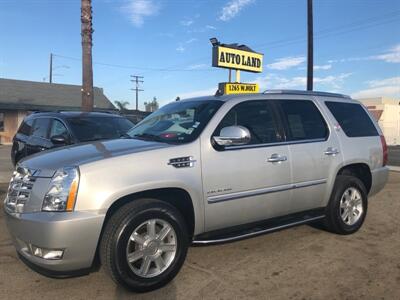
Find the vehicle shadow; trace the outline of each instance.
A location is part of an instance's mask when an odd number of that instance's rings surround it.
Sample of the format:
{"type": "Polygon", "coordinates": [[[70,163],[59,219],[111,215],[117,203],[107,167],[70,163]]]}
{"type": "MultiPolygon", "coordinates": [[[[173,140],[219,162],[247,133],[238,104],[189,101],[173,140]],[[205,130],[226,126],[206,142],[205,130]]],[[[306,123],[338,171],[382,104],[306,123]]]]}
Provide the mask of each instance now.
{"type": "Polygon", "coordinates": [[[135,293],[128,290],[118,285],[116,286],[114,295],[114,299],[122,300],[127,299],[147,299],[151,300],[156,299],[177,299],[176,291],[176,287],[174,281],[173,281],[169,283],[164,287],[151,292],[143,293],[135,293]]]}

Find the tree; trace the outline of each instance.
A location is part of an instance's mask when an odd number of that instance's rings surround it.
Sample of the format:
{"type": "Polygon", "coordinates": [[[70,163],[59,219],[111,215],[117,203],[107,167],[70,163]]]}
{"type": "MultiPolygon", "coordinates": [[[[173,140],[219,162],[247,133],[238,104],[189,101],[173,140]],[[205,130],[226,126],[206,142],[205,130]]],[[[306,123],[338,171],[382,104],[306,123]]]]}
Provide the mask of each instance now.
{"type": "Polygon", "coordinates": [[[152,112],[156,111],[159,107],[159,105],[156,97],[153,97],[153,100],[149,102],[145,102],[144,104],[145,106],[145,110],[148,112],[152,112]]]}
{"type": "Polygon", "coordinates": [[[118,101],[114,101],[115,104],[120,111],[123,111],[127,109],[127,105],[130,103],[127,101],[120,101],[116,100],[118,101]]]}
{"type": "Polygon", "coordinates": [[[82,47],[82,111],[92,111],[94,99],[93,94],[93,79],[92,56],[92,35],[93,31],[92,26],[92,9],[91,0],[81,0],[81,25],[82,47]]]}

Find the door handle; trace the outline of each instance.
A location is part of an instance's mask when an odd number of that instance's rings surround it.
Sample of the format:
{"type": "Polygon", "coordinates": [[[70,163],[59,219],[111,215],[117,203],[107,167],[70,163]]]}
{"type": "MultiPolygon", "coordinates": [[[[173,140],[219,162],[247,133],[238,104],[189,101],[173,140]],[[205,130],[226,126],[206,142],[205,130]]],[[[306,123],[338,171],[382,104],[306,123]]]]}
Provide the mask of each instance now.
{"type": "Polygon", "coordinates": [[[268,158],[267,161],[272,163],[286,161],[287,159],[287,157],[286,156],[282,156],[278,154],[272,154],[271,157],[268,158]]]}
{"type": "Polygon", "coordinates": [[[338,149],[332,147],[328,147],[325,151],[324,153],[325,155],[334,156],[338,154],[339,154],[339,153],[338,149]]]}

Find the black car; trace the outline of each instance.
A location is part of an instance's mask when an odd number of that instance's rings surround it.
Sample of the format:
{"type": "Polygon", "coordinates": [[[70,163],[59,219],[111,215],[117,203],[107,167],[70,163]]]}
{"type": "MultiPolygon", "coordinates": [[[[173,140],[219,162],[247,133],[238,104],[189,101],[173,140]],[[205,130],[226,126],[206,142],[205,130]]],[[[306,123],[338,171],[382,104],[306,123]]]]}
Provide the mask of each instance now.
{"type": "Polygon", "coordinates": [[[50,112],[34,113],[26,117],[21,124],[16,135],[13,137],[13,144],[11,152],[11,158],[14,165],[21,159],[32,154],[52,148],[78,143],[97,140],[119,138],[125,135],[127,131],[135,125],[126,118],[115,114],[95,112],[76,112],[69,111],[67,112],[50,112]]]}

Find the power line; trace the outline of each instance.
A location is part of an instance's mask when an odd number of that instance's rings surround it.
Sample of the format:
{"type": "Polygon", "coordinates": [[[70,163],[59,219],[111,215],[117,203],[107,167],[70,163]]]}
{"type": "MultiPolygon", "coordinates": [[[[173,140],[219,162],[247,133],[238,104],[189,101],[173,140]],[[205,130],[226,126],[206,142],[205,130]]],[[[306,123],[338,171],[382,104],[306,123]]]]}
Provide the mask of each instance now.
{"type": "MultiPolygon", "coordinates": [[[[356,31],[394,22],[399,21],[396,17],[400,15],[400,11],[395,11],[388,14],[382,15],[378,17],[373,17],[348,23],[348,24],[320,30],[314,33],[314,40],[317,40],[333,36],[341,35],[356,31]]],[[[148,72],[209,72],[213,71],[211,67],[204,69],[199,69],[177,68],[180,66],[203,61],[209,58],[209,55],[192,61],[168,67],[162,68],[144,67],[114,64],[94,61],[93,64],[124,69],[131,69],[142,70],[148,72]]],[[[253,47],[267,47],[270,49],[278,48],[300,43],[306,42],[307,38],[303,35],[299,36],[294,36],[290,38],[273,41],[254,45],[253,47]]],[[[81,59],[74,57],[57,54],[52,54],[55,56],[72,60],[81,61],[81,59]]]]}
{"type": "Polygon", "coordinates": [[[144,91],[144,89],[140,89],[139,86],[140,83],[144,83],[145,82],[141,79],[145,78],[143,76],[131,75],[132,76],[130,77],[135,79],[130,81],[134,83],[136,83],[135,88],[134,88],[130,90],[134,90],[136,93],[136,110],[138,110],[138,92],[140,91],[144,91]]]}

